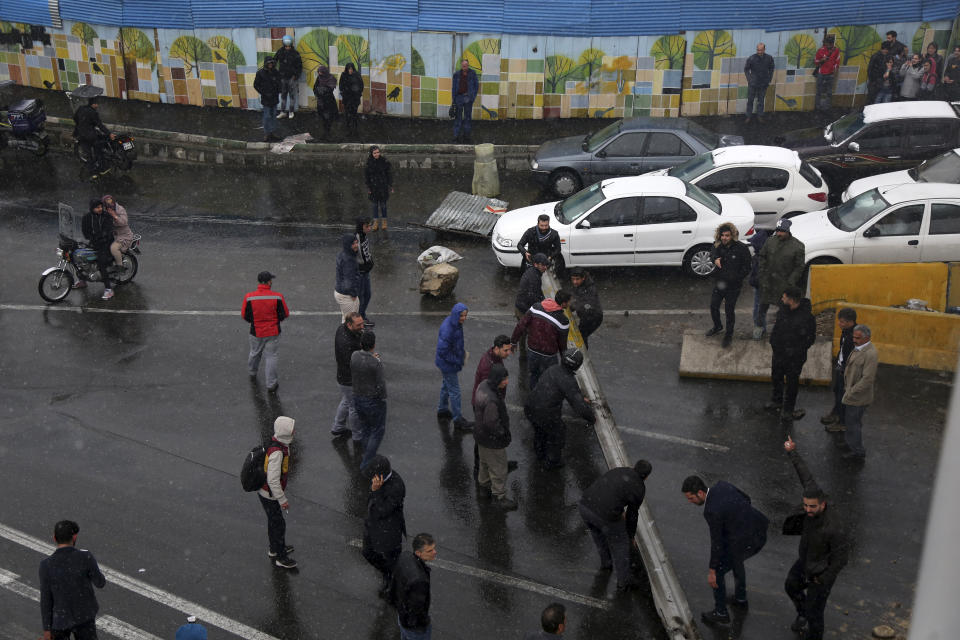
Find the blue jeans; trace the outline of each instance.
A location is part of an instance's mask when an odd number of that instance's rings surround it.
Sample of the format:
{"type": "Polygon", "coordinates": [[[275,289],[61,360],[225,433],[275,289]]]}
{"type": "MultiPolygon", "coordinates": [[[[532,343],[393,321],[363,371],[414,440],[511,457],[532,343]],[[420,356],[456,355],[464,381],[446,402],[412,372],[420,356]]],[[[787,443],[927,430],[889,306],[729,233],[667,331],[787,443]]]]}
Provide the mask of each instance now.
{"type": "Polygon", "coordinates": [[[271,387],[278,383],[277,363],[278,361],[278,347],[279,335],[260,338],[251,335],[249,338],[250,348],[248,359],[248,372],[252,378],[256,375],[261,361],[261,357],[265,355],[265,379],[267,387],[271,387]]]}
{"type": "Polygon", "coordinates": [[[381,218],[386,219],[387,217],[387,200],[373,200],[371,210],[371,217],[375,219],[381,218]]]}
{"type": "Polygon", "coordinates": [[[461,133],[468,138],[471,135],[472,123],[472,109],[473,101],[467,101],[466,96],[454,96],[454,103],[456,110],[454,124],[454,137],[459,137],[461,133]]]}
{"type": "Polygon", "coordinates": [[[527,365],[529,376],[529,390],[533,392],[541,375],[551,366],[557,364],[557,355],[543,355],[528,348],[527,353],[527,365]]]}
{"type": "Polygon", "coordinates": [[[371,286],[370,271],[360,271],[360,285],[358,294],[359,304],[359,309],[358,311],[365,321],[366,319],[366,310],[372,294],[371,291],[371,286]]]}
{"type": "Polygon", "coordinates": [[[401,636],[401,640],[430,640],[432,628],[432,624],[429,624],[423,632],[404,628],[400,623],[398,618],[398,625],[400,629],[401,636]]]}
{"type": "Polygon", "coordinates": [[[353,439],[357,440],[361,439],[358,433],[358,418],[355,407],[352,386],[338,384],[341,395],[341,399],[338,405],[331,431],[332,434],[339,434],[349,429],[353,431],[353,439]]]}
{"type": "Polygon", "coordinates": [[[888,88],[884,89],[881,89],[877,94],[874,101],[875,104],[882,103],[891,102],[893,97],[892,90],[888,88]]]}
{"type": "Polygon", "coordinates": [[[756,115],[759,116],[763,114],[764,110],[765,94],[768,86],[761,86],[748,85],[748,91],[746,105],[746,115],[751,117],[754,113],[754,101],[756,101],[756,115]]]}
{"type": "Polygon", "coordinates": [[[843,409],[844,423],[846,427],[844,434],[846,443],[851,452],[861,457],[866,455],[866,451],[862,443],[862,418],[867,406],[853,406],[844,404],[843,409]]]}
{"type": "Polygon", "coordinates": [[[265,136],[269,135],[275,131],[277,126],[276,120],[277,114],[277,105],[270,106],[262,105],[262,111],[263,127],[265,136]]]}
{"type": "Polygon", "coordinates": [[[442,383],[439,402],[438,401],[437,412],[448,410],[452,413],[452,417],[455,422],[462,417],[461,408],[461,393],[458,376],[458,372],[441,372],[442,376],[442,383]]]}
{"type": "Polygon", "coordinates": [[[385,400],[354,395],[354,401],[361,433],[360,439],[364,446],[364,453],[360,465],[361,470],[368,464],[377,453],[378,448],[385,434],[386,404],[385,400]]]}

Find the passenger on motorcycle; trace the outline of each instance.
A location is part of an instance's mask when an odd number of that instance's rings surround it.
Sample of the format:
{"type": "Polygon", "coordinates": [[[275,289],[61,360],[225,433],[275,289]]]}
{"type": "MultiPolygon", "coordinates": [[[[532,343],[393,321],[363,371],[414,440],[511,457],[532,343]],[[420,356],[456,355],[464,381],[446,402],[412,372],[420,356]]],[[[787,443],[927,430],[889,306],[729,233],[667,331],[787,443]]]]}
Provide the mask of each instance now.
{"type": "Polygon", "coordinates": [[[74,115],[75,125],[73,133],[87,157],[86,167],[89,174],[93,175],[101,163],[107,138],[115,139],[116,135],[110,132],[102,122],[98,112],[99,106],[98,97],[89,98],[88,104],[78,108],[74,115]]]}
{"type": "Polygon", "coordinates": [[[102,199],[105,211],[113,220],[114,239],[110,246],[110,251],[117,269],[123,269],[123,253],[129,250],[135,237],[128,224],[128,216],[124,207],[118,204],[112,195],[104,195],[102,199]]]}
{"type": "MultiPolygon", "coordinates": [[[[88,241],[91,248],[95,250],[97,255],[97,263],[101,277],[105,287],[102,299],[109,300],[114,296],[109,275],[109,270],[112,260],[110,249],[114,236],[113,218],[105,212],[101,199],[91,199],[89,212],[83,216],[81,225],[83,234],[88,241]]],[[[82,288],[86,286],[85,282],[81,280],[74,285],[75,288],[82,288]]]]}

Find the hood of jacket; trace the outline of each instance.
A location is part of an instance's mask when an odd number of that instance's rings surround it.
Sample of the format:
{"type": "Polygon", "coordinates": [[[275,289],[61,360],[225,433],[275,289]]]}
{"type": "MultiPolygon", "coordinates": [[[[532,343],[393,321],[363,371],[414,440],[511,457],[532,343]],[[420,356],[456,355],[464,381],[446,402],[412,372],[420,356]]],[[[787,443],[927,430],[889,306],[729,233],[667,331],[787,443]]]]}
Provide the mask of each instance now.
{"type": "Polygon", "coordinates": [[[561,305],[558,304],[554,299],[550,298],[545,298],[541,303],[543,310],[547,312],[554,312],[562,309],[561,305]]]}
{"type": "Polygon", "coordinates": [[[278,416],[274,423],[274,438],[285,445],[289,445],[293,439],[295,420],[292,418],[284,416],[278,416]]]}
{"type": "Polygon", "coordinates": [[[342,252],[350,255],[355,253],[352,248],[353,243],[356,239],[356,236],[353,234],[343,234],[341,237],[342,252]]]}
{"type": "Polygon", "coordinates": [[[315,84],[321,86],[327,87],[331,89],[336,88],[336,78],[329,72],[329,68],[324,65],[320,65],[318,68],[317,78],[315,84]]]}
{"type": "Polygon", "coordinates": [[[378,454],[371,459],[364,471],[365,475],[371,478],[375,476],[380,475],[386,478],[391,472],[391,465],[388,459],[384,456],[378,454]]]}
{"type": "Polygon", "coordinates": [[[714,242],[715,246],[719,246],[721,243],[721,229],[726,230],[727,226],[731,232],[733,242],[737,242],[739,239],[739,231],[735,224],[728,223],[723,223],[716,228],[714,236],[714,242]]]}
{"type": "Polygon", "coordinates": [[[91,198],[89,202],[89,213],[95,213],[94,210],[96,206],[102,206],[102,198],[91,198]]]}
{"type": "Polygon", "coordinates": [[[357,71],[356,67],[353,62],[348,62],[344,67],[344,72],[345,74],[349,74],[350,70],[357,71]]]}
{"type": "Polygon", "coordinates": [[[500,383],[508,377],[508,372],[505,366],[501,362],[492,364],[489,372],[487,378],[493,390],[497,390],[500,383]]]}
{"type": "Polygon", "coordinates": [[[462,312],[468,311],[468,307],[463,303],[456,303],[451,310],[450,314],[448,316],[444,321],[444,323],[455,327],[459,325],[459,317],[462,312]]]}

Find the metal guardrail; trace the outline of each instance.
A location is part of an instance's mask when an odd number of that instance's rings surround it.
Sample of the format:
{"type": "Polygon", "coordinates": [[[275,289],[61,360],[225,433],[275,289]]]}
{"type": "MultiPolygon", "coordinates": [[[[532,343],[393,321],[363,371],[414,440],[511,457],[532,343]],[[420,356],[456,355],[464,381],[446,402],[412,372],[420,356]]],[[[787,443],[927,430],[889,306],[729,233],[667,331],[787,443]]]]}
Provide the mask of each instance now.
{"type": "MultiPolygon", "coordinates": [[[[652,514],[645,501],[640,507],[636,539],[649,579],[655,606],[670,640],[702,640],[693,620],[688,601],[666,552],[652,514]]],[[[611,410],[604,396],[588,353],[584,350],[584,360],[576,375],[581,390],[590,400],[597,417],[594,427],[606,462],[609,468],[632,466],[633,462],[628,459],[611,410]]],[[[544,273],[542,289],[545,296],[552,297],[560,287],[556,277],[551,270],[544,273]]],[[[568,313],[570,320],[569,342],[578,348],[583,349],[583,340],[572,314],[568,313]]]]}

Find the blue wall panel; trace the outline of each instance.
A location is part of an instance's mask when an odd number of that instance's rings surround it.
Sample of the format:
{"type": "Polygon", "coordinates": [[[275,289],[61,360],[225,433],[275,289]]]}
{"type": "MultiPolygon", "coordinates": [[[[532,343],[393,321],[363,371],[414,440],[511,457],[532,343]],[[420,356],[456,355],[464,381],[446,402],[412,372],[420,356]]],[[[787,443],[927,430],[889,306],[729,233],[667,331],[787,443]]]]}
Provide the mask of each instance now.
{"type": "Polygon", "coordinates": [[[265,20],[263,6],[263,0],[192,0],[192,11],[195,28],[255,27],[265,25],[265,20]]]}
{"type": "MultiPolygon", "coordinates": [[[[316,26],[335,26],[340,25],[336,0],[263,0],[263,10],[265,18],[265,26],[274,27],[316,26]]],[[[263,26],[258,24],[252,26],[263,26]]]]}
{"type": "Polygon", "coordinates": [[[418,27],[419,14],[418,9],[418,0],[392,0],[388,2],[371,2],[367,0],[337,0],[340,22],[344,26],[365,29],[377,29],[403,31],[416,31],[418,27]]]}
{"type": "Polygon", "coordinates": [[[45,0],[0,0],[0,19],[11,22],[17,22],[29,24],[51,26],[52,22],[47,1],[45,0]]]}
{"type": "Polygon", "coordinates": [[[419,30],[425,30],[491,33],[512,32],[516,26],[524,23],[524,16],[510,16],[509,24],[504,25],[504,0],[489,0],[472,4],[467,2],[446,0],[419,0],[419,30]]]}
{"type": "Polygon", "coordinates": [[[190,0],[123,0],[123,15],[122,22],[123,26],[146,27],[161,27],[188,29],[193,28],[193,19],[190,0]]]}
{"type": "Polygon", "coordinates": [[[102,25],[118,25],[122,23],[123,7],[123,0],[60,0],[60,15],[62,19],[102,25]]]}
{"type": "Polygon", "coordinates": [[[504,0],[504,28],[507,33],[520,33],[549,35],[576,35],[586,33],[589,27],[589,14],[582,0],[552,0],[548,2],[533,2],[529,0],[504,0]]]}

